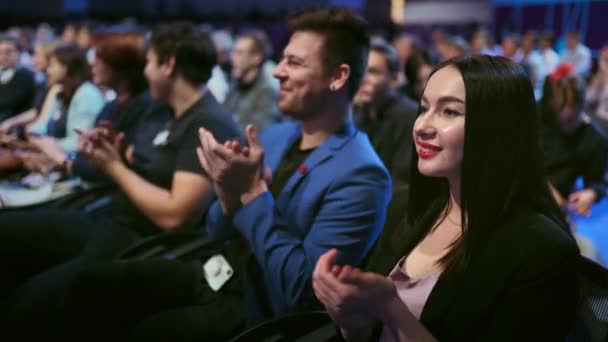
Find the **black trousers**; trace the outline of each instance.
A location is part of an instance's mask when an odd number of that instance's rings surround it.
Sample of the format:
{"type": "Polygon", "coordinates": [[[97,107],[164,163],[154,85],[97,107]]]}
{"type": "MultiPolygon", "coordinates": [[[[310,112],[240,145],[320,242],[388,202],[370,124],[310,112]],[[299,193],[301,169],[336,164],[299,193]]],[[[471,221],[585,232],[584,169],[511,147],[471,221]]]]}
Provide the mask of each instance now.
{"type": "Polygon", "coordinates": [[[13,290],[33,276],[54,266],[76,257],[83,252],[90,237],[94,232],[83,227],[90,226],[89,217],[76,211],[34,210],[32,211],[20,211],[0,212],[0,257],[4,270],[2,280],[0,284],[0,290],[3,296],[13,290]]]}
{"type": "Polygon", "coordinates": [[[22,211],[0,212],[0,255],[5,271],[0,287],[0,341],[38,341],[47,340],[46,332],[60,320],[66,292],[72,280],[77,273],[100,260],[111,260],[114,256],[139,238],[138,233],[113,225],[110,217],[99,215],[91,215],[78,211],[47,209],[22,211]]]}
{"type": "Polygon", "coordinates": [[[100,263],[80,272],[73,281],[65,301],[65,321],[58,325],[60,331],[53,334],[57,341],[186,341],[225,341],[242,329],[244,320],[241,291],[223,291],[215,292],[208,287],[202,276],[202,265],[198,262],[183,262],[175,260],[151,259],[136,261],[119,261],[100,263]]]}
{"type": "Polygon", "coordinates": [[[76,211],[39,210],[27,212],[0,213],[0,245],[0,253],[11,276],[2,281],[2,302],[0,308],[0,341],[223,341],[235,334],[244,326],[241,280],[230,280],[220,292],[213,292],[202,278],[202,266],[199,262],[187,263],[174,260],[153,259],[140,261],[115,261],[115,256],[141,237],[129,229],[113,225],[107,217],[95,217],[76,211]]]}

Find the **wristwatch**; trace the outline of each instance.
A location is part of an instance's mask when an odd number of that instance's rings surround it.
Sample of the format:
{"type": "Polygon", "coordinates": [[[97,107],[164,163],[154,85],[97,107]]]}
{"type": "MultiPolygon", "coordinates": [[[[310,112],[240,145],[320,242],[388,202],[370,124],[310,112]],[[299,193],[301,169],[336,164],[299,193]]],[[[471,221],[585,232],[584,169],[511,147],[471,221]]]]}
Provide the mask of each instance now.
{"type": "Polygon", "coordinates": [[[68,153],[62,164],[62,167],[65,173],[67,174],[71,174],[73,161],[78,157],[78,152],[72,152],[68,153]]]}

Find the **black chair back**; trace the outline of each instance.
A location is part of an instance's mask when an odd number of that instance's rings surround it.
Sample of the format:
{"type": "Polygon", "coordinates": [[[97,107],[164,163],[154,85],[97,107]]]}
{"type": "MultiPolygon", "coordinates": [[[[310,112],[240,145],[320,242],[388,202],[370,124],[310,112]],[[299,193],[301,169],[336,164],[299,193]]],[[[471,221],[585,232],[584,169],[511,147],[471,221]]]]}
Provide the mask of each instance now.
{"type": "Polygon", "coordinates": [[[80,209],[86,212],[90,213],[106,209],[108,208],[111,200],[110,194],[114,189],[112,186],[100,184],[101,185],[93,185],[90,187],[65,196],[57,200],[53,207],[64,209],[80,209]]]}
{"type": "Polygon", "coordinates": [[[577,315],[573,328],[567,340],[567,341],[586,342],[604,342],[608,341],[608,270],[600,265],[586,258],[581,257],[581,261],[579,277],[579,303],[577,315]]]}
{"type": "Polygon", "coordinates": [[[250,341],[265,342],[328,342],[343,341],[339,332],[326,312],[321,311],[306,312],[294,313],[261,323],[247,330],[231,340],[231,342],[246,342],[250,341]]]}
{"type": "Polygon", "coordinates": [[[178,259],[184,261],[199,260],[203,258],[207,258],[213,255],[221,253],[226,247],[225,243],[216,241],[204,236],[202,233],[191,231],[180,231],[178,232],[170,232],[157,234],[139,241],[117,255],[117,260],[136,260],[152,258],[178,259]]]}

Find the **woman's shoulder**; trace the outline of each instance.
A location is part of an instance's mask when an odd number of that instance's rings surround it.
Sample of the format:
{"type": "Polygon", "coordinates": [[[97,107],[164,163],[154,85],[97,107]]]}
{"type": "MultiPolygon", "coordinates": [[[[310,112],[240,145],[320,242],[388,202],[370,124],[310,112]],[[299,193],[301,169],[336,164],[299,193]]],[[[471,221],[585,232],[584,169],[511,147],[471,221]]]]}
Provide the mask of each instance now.
{"type": "Polygon", "coordinates": [[[589,146],[599,146],[604,149],[608,149],[608,132],[595,120],[589,116],[585,114],[585,138],[590,141],[589,146]]]}
{"type": "Polygon", "coordinates": [[[493,240],[493,248],[504,250],[511,257],[521,256],[522,258],[526,259],[533,255],[537,258],[560,259],[565,255],[578,255],[578,249],[575,241],[569,229],[565,223],[561,223],[560,219],[538,211],[531,208],[518,208],[511,213],[504,221],[493,240]]]}
{"type": "Polygon", "coordinates": [[[99,88],[89,81],[84,81],[78,88],[74,94],[74,97],[80,97],[84,98],[89,101],[92,101],[100,99],[103,101],[103,95],[99,89],[99,88]]]}

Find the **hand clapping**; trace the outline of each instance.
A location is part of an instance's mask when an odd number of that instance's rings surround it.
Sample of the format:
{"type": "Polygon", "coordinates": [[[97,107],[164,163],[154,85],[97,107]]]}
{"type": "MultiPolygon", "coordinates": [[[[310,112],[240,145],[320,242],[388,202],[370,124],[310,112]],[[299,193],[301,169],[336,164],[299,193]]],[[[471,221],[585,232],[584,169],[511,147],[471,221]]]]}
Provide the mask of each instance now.
{"type": "Polygon", "coordinates": [[[591,214],[591,210],[597,198],[594,190],[590,189],[585,189],[572,193],[568,198],[567,206],[571,210],[582,216],[589,217],[591,214]]]}
{"type": "Polygon", "coordinates": [[[391,280],[381,275],[364,271],[347,265],[343,266],[335,265],[337,254],[336,250],[332,249],[320,257],[313,273],[313,288],[316,296],[325,307],[329,314],[340,327],[347,330],[358,330],[371,327],[374,322],[382,320],[385,312],[389,306],[391,300],[399,299],[394,285],[391,280]]]}
{"type": "Polygon", "coordinates": [[[124,138],[124,134],[120,133],[112,140],[106,128],[96,128],[85,132],[80,132],[79,147],[79,152],[86,158],[90,160],[99,168],[105,171],[117,163],[122,163],[122,159],[120,154],[121,148],[124,138]]]}
{"type": "Polygon", "coordinates": [[[264,150],[260,143],[255,129],[250,125],[246,128],[248,146],[242,146],[237,140],[230,140],[222,144],[218,143],[210,132],[203,128],[198,131],[201,145],[197,150],[199,160],[207,175],[214,183],[220,202],[223,202],[224,209],[230,211],[235,207],[234,203],[242,201],[241,196],[266,191],[266,184],[264,174],[264,150]],[[231,201],[232,205],[225,205],[231,201]],[[227,197],[231,198],[228,202],[227,197]]]}

